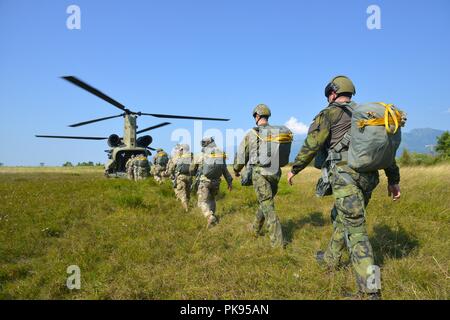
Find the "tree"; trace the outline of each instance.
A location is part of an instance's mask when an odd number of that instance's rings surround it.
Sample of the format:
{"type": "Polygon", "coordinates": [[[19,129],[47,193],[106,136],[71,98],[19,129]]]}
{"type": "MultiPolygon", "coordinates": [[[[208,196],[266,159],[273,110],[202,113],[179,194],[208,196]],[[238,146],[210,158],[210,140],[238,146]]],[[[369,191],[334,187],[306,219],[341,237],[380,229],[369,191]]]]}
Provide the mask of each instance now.
{"type": "Polygon", "coordinates": [[[1,168],[4,164],[0,162],[0,166],[1,168]]]}
{"type": "Polygon", "coordinates": [[[403,165],[411,165],[412,163],[412,158],[408,150],[405,148],[400,158],[399,157],[399,162],[403,165]]]}
{"type": "Polygon", "coordinates": [[[73,167],[73,164],[70,162],[68,161],[66,162],[61,166],[66,167],[73,167]]]}
{"type": "Polygon", "coordinates": [[[446,158],[450,157],[450,133],[449,131],[445,131],[440,137],[437,137],[437,140],[436,151],[441,157],[445,157],[446,158]]]}
{"type": "Polygon", "coordinates": [[[87,162],[81,162],[80,164],[80,162],[76,165],[79,166],[94,166],[94,163],[91,161],[87,162]]]}

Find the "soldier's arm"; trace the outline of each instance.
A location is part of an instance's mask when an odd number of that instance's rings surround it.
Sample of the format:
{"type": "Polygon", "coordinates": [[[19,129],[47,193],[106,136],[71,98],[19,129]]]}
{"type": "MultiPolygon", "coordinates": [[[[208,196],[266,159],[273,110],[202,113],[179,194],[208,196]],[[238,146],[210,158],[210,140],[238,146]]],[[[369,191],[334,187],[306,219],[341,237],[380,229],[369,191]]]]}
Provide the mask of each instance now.
{"type": "Polygon", "coordinates": [[[228,169],[226,164],[223,164],[223,168],[222,173],[229,187],[230,185],[231,187],[233,179],[228,169]]]}
{"type": "Polygon", "coordinates": [[[313,159],[321,148],[326,142],[329,136],[330,132],[330,126],[331,126],[328,115],[326,109],[315,118],[309,129],[308,134],[301,149],[295,159],[295,161],[291,170],[292,174],[297,174],[305,168],[313,159]]]}
{"type": "Polygon", "coordinates": [[[173,176],[175,172],[174,173],[175,169],[175,162],[173,158],[169,161],[167,168],[167,174],[171,176],[173,176]]]}
{"type": "Polygon", "coordinates": [[[248,133],[244,138],[239,147],[238,150],[237,154],[234,160],[233,169],[235,173],[239,173],[245,166],[249,160],[249,142],[248,133]]]}
{"type": "Polygon", "coordinates": [[[400,183],[400,172],[395,160],[394,159],[394,163],[388,168],[387,168],[384,170],[386,175],[388,179],[388,184],[391,185],[396,185],[400,183]]]}
{"type": "Polygon", "coordinates": [[[199,167],[199,166],[202,161],[202,156],[200,155],[198,155],[194,157],[194,159],[190,165],[189,171],[191,176],[195,176],[199,167]]]}

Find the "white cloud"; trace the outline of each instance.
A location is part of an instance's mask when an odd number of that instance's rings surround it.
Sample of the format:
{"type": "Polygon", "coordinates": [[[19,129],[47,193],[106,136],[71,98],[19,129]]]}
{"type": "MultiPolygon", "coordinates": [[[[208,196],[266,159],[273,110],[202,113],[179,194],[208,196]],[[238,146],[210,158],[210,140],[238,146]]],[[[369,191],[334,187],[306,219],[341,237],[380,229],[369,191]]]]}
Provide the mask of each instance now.
{"type": "Polygon", "coordinates": [[[285,124],[285,126],[289,128],[294,134],[297,134],[302,135],[307,134],[309,127],[303,123],[298,121],[295,117],[290,117],[290,118],[285,124]]]}

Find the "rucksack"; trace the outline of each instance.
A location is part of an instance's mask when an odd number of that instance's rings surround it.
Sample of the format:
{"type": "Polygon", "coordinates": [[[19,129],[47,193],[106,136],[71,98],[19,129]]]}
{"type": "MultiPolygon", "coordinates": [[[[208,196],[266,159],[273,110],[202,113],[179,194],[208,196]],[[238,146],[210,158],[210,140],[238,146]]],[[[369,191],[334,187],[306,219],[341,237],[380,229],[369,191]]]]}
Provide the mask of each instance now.
{"type": "Polygon", "coordinates": [[[161,166],[166,166],[169,160],[167,153],[163,151],[159,152],[158,152],[156,156],[156,164],[157,164],[161,166]]]}
{"type": "Polygon", "coordinates": [[[293,137],[292,132],[285,126],[261,126],[253,129],[253,131],[257,137],[257,164],[263,167],[268,167],[275,166],[276,169],[286,166],[289,162],[289,158],[293,137]]]}
{"type": "Polygon", "coordinates": [[[192,162],[193,158],[193,154],[191,153],[185,153],[187,154],[183,154],[175,161],[177,161],[175,169],[177,173],[182,174],[188,175],[190,172],[190,166],[192,162]]]}
{"type": "Polygon", "coordinates": [[[223,172],[223,166],[226,165],[226,154],[219,149],[215,148],[207,151],[203,154],[202,173],[205,176],[209,179],[216,179],[220,178],[223,172]]]}
{"type": "Polygon", "coordinates": [[[359,105],[353,110],[349,136],[348,163],[349,167],[359,172],[369,172],[388,168],[394,162],[397,150],[401,142],[401,128],[406,120],[404,113],[398,110],[391,104],[387,104],[379,102],[359,105]]]}

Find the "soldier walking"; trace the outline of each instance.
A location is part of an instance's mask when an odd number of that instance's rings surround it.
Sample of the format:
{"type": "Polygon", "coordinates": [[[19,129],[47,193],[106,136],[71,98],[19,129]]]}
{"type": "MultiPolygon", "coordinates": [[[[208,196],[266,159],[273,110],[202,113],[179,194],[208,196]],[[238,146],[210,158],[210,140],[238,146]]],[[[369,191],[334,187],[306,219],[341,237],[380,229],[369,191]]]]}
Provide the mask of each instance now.
{"type": "Polygon", "coordinates": [[[198,201],[198,206],[201,210],[203,214],[207,219],[207,227],[210,228],[218,223],[218,219],[215,214],[216,210],[216,197],[218,193],[221,181],[221,175],[225,178],[228,186],[228,190],[232,191],[232,181],[233,179],[228,170],[226,164],[226,156],[224,152],[218,148],[212,137],[206,137],[201,140],[202,151],[201,154],[195,157],[194,161],[190,168],[191,175],[196,177],[198,201]]]}
{"type": "Polygon", "coordinates": [[[162,149],[160,148],[155,151],[157,152],[153,159],[153,164],[151,172],[156,182],[160,184],[163,182],[164,173],[165,173],[169,159],[167,153],[162,149]]]}
{"type": "MultiPolygon", "coordinates": [[[[270,126],[268,120],[271,115],[270,109],[264,104],[259,104],[254,109],[252,114],[257,127],[247,133],[240,145],[238,151],[233,168],[236,177],[239,177],[242,169],[247,166],[252,172],[252,181],[257,196],[258,206],[258,210],[253,225],[253,229],[255,236],[260,235],[265,221],[269,231],[272,247],[285,247],[282,228],[274,207],[274,198],[278,190],[278,184],[281,176],[280,161],[274,154],[269,155],[270,146],[270,142],[277,139],[281,142],[286,142],[290,143],[292,140],[292,134],[286,127],[270,126]],[[286,132],[280,135],[280,130],[286,132]]],[[[289,158],[290,147],[289,143],[289,152],[283,156],[289,158]]]]}
{"type": "Polygon", "coordinates": [[[178,200],[180,200],[185,211],[188,212],[189,208],[190,193],[191,189],[192,177],[189,170],[193,160],[193,156],[188,145],[186,144],[180,144],[175,151],[175,155],[170,163],[168,167],[168,174],[172,177],[175,194],[178,200]]]}
{"type": "MultiPolygon", "coordinates": [[[[374,263],[373,253],[366,229],[366,207],[371,197],[372,192],[379,183],[379,176],[378,171],[361,173],[350,168],[347,163],[348,155],[348,143],[345,143],[345,136],[351,127],[352,111],[356,105],[351,99],[356,92],[352,81],[344,76],[337,76],[325,87],[325,94],[329,105],[314,118],[302,148],[298,153],[291,171],[288,175],[288,182],[292,185],[293,177],[301,171],[315,158],[327,158],[323,168],[328,171],[326,178],[330,183],[335,202],[334,206],[331,211],[331,217],[333,224],[333,233],[326,252],[317,252],[316,258],[319,264],[332,268],[337,268],[346,245],[350,253],[359,291],[358,295],[372,299],[377,299],[381,297],[379,290],[369,285],[369,280],[374,263]],[[325,150],[325,156],[320,154],[325,150]]],[[[400,178],[399,169],[394,160],[393,164],[385,170],[388,180],[388,193],[396,200],[400,198],[400,189],[399,184],[400,178]]]]}

